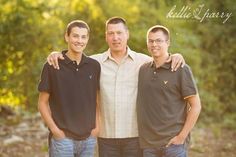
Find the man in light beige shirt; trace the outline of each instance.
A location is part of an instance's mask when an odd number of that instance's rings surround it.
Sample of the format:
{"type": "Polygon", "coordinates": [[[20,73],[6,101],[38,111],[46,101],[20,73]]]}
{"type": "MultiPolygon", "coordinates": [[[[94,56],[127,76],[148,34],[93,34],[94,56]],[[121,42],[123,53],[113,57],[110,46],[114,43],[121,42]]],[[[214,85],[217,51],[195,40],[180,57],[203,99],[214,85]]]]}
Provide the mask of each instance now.
{"type": "MultiPolygon", "coordinates": [[[[140,66],[144,63],[151,60],[149,56],[130,50],[127,44],[129,37],[129,33],[125,19],[118,17],[112,17],[106,21],[106,41],[109,47],[109,49],[104,53],[91,56],[99,62],[101,66],[100,85],[100,120],[98,140],[99,153],[99,157],[141,157],[142,153],[139,145],[137,124],[136,103],[138,76],[140,66]]],[[[64,58],[60,53],[53,53],[48,58],[49,64],[53,64],[54,67],[59,69],[57,61],[64,58]]],[[[173,68],[175,71],[181,63],[185,63],[181,55],[177,54],[171,56],[173,68]]]]}
{"type": "Polygon", "coordinates": [[[136,102],[137,88],[139,67],[144,63],[151,60],[150,57],[140,53],[136,53],[127,47],[127,53],[118,64],[115,59],[114,57],[113,59],[110,49],[104,53],[91,56],[99,62],[102,68],[100,78],[100,91],[101,103],[100,107],[101,117],[101,121],[99,137],[106,138],[121,138],[138,137],[137,121],[136,114],[136,102]]]}

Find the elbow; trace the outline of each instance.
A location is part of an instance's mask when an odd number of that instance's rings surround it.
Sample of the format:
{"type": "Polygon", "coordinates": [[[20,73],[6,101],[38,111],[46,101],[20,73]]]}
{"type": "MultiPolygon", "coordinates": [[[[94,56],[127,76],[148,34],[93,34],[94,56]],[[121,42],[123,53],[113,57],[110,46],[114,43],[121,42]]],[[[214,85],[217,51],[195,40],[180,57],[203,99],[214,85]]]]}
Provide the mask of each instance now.
{"type": "Polygon", "coordinates": [[[198,115],[200,114],[202,107],[200,102],[198,103],[193,104],[195,105],[191,105],[190,110],[191,111],[192,109],[192,112],[198,115]]]}
{"type": "Polygon", "coordinates": [[[47,105],[46,104],[44,101],[40,100],[38,102],[37,108],[40,113],[42,112],[42,109],[43,111],[45,107],[43,107],[47,105]]]}
{"type": "Polygon", "coordinates": [[[199,115],[202,109],[201,101],[199,95],[197,96],[196,105],[197,103],[196,107],[197,113],[198,111],[199,115]]]}
{"type": "Polygon", "coordinates": [[[201,111],[202,107],[200,98],[198,98],[198,106],[199,114],[201,111]]]}
{"type": "Polygon", "coordinates": [[[202,109],[201,103],[199,102],[195,107],[195,113],[197,113],[199,115],[202,109]]]}
{"type": "Polygon", "coordinates": [[[200,102],[199,104],[199,111],[203,110],[202,109],[202,106],[200,102]]]}
{"type": "Polygon", "coordinates": [[[199,115],[202,109],[202,107],[200,103],[199,103],[197,111],[199,115]]]}
{"type": "Polygon", "coordinates": [[[37,108],[40,113],[41,110],[41,103],[39,101],[38,104],[37,108]]]}

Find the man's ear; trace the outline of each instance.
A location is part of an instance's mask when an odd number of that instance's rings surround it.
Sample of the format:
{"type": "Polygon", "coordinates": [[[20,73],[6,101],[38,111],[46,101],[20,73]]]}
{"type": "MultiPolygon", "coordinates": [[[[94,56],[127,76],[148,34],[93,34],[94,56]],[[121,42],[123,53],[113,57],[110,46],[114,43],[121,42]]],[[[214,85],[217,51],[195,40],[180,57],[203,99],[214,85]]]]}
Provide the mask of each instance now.
{"type": "Polygon", "coordinates": [[[68,36],[66,32],[64,36],[66,42],[68,42],[68,36]]]}
{"type": "Polygon", "coordinates": [[[105,40],[107,43],[107,30],[105,33],[105,40]]]}
{"type": "Polygon", "coordinates": [[[91,36],[87,35],[87,43],[89,41],[90,37],[91,36]]]}
{"type": "Polygon", "coordinates": [[[127,30],[127,39],[129,39],[129,30],[127,30]]]}
{"type": "Polygon", "coordinates": [[[167,42],[168,48],[170,45],[170,40],[168,40],[167,42]]]}

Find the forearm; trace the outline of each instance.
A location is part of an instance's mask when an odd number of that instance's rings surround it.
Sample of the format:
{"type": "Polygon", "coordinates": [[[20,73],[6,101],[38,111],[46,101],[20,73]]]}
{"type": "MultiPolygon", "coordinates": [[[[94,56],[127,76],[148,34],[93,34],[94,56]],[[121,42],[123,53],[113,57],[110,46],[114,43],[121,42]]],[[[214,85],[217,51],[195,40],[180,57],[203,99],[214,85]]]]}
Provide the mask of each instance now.
{"type": "Polygon", "coordinates": [[[97,103],[96,110],[96,125],[99,129],[100,115],[100,111],[101,113],[100,108],[100,92],[98,89],[97,94],[96,105],[97,103]]]}
{"type": "Polygon", "coordinates": [[[97,105],[96,112],[96,124],[95,128],[98,129],[99,129],[99,118],[100,114],[98,106],[97,105]]]}
{"type": "Polygon", "coordinates": [[[51,115],[51,111],[49,107],[48,100],[46,99],[44,94],[40,94],[38,105],[38,109],[44,122],[45,122],[48,128],[53,132],[53,131],[58,129],[58,128],[53,119],[51,115]]]}
{"type": "Polygon", "coordinates": [[[200,99],[198,95],[188,98],[188,101],[191,107],[189,112],[187,114],[186,120],[184,125],[181,131],[178,136],[179,136],[185,139],[188,135],[191,130],[194,126],[199,116],[201,108],[200,99]]]}
{"type": "Polygon", "coordinates": [[[99,104],[100,100],[99,93],[97,93],[96,108],[96,123],[95,121],[96,125],[95,123],[95,128],[93,129],[91,134],[94,136],[97,136],[99,131],[99,127],[100,117],[100,106],[99,108],[100,104],[100,102],[99,104]]]}
{"type": "Polygon", "coordinates": [[[39,111],[43,120],[46,124],[48,128],[52,131],[57,130],[58,128],[55,123],[51,116],[51,114],[49,110],[50,109],[46,109],[49,107],[42,107],[42,106],[46,105],[44,104],[45,105],[40,105],[41,107],[39,107],[39,111]]]}

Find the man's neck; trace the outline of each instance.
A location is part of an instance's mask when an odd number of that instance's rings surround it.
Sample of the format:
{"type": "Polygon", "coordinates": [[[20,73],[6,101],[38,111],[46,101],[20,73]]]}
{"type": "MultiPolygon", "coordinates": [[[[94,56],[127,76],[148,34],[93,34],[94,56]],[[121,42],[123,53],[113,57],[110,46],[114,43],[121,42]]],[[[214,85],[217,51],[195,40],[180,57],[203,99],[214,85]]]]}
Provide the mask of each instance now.
{"type": "Polygon", "coordinates": [[[165,54],[165,55],[158,57],[153,57],[156,67],[158,68],[164,64],[165,64],[165,63],[169,57],[168,53],[165,54]]]}
{"type": "Polygon", "coordinates": [[[68,51],[66,54],[68,58],[72,60],[72,61],[76,61],[77,65],[80,63],[82,56],[82,52],[79,53],[77,52],[68,51]]]}
{"type": "Polygon", "coordinates": [[[111,51],[111,55],[114,60],[119,64],[120,64],[123,59],[127,54],[127,50],[126,49],[123,51],[111,51]]]}

